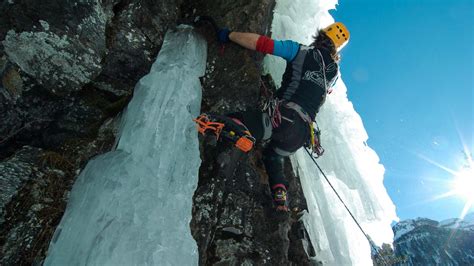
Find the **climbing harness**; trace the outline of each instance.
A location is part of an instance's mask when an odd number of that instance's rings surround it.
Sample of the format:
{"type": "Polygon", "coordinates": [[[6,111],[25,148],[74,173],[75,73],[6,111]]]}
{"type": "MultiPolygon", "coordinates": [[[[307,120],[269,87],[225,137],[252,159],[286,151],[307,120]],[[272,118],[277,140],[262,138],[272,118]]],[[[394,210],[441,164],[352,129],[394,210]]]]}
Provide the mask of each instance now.
{"type": "Polygon", "coordinates": [[[309,150],[309,149],[305,147],[305,150],[318,169],[325,179],[338,198],[352,218],[360,230],[364,235],[369,242],[370,245],[372,249],[373,250],[377,253],[384,262],[385,265],[391,265],[387,262],[386,262],[382,255],[375,244],[370,237],[363,229],[360,224],[350,210],[332,184],[324,172],[316,161],[315,158],[309,150]]]}
{"type": "MultiPolygon", "coordinates": [[[[304,121],[308,124],[310,131],[310,136],[308,140],[304,146],[312,150],[312,153],[315,158],[317,158],[324,154],[324,149],[321,145],[321,131],[318,126],[316,122],[312,120],[310,116],[297,104],[293,102],[287,102],[280,100],[278,98],[268,97],[270,98],[265,98],[261,104],[261,108],[263,112],[268,114],[273,128],[277,128],[281,124],[282,118],[285,119],[281,114],[280,107],[283,103],[284,106],[297,112],[303,121],[304,121]]],[[[262,88],[264,88],[264,94],[272,96],[271,92],[270,94],[265,92],[269,90],[265,86],[261,79],[262,84],[262,88]]]]}
{"type": "Polygon", "coordinates": [[[226,124],[218,121],[220,119],[215,119],[211,116],[206,114],[202,114],[197,118],[192,120],[196,123],[198,132],[205,136],[209,134],[215,135],[216,140],[219,140],[221,135],[226,138],[233,142],[238,149],[244,152],[249,152],[253,147],[256,141],[244,124],[239,121],[235,119],[229,118],[225,118],[230,120],[227,122],[236,124],[244,129],[243,130],[231,129],[230,124],[228,128],[224,129],[226,124]]]}

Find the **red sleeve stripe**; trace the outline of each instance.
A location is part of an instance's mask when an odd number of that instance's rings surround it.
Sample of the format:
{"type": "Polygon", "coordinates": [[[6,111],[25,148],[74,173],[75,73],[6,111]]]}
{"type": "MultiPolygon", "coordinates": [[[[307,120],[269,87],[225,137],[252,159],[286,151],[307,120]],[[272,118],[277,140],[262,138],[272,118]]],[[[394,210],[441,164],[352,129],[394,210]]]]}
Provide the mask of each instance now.
{"type": "Polygon", "coordinates": [[[256,51],[263,52],[261,53],[268,54],[273,54],[274,48],[274,42],[272,39],[265,36],[260,36],[258,40],[257,41],[256,47],[256,51]]]}

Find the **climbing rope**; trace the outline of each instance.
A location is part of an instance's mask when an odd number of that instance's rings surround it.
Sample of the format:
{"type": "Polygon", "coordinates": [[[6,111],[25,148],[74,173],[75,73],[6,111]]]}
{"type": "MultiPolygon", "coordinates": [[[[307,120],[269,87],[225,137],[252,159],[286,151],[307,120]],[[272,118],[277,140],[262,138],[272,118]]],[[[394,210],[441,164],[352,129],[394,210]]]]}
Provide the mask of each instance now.
{"type": "Polygon", "coordinates": [[[350,210],[332,184],[324,172],[316,161],[311,152],[305,146],[305,150],[325,179],[338,198],[350,215],[358,227],[367,239],[371,247],[379,256],[383,261],[385,266],[386,265],[390,265],[385,259],[380,252],[378,248],[367,233],[364,231],[360,224],[350,210]]]}

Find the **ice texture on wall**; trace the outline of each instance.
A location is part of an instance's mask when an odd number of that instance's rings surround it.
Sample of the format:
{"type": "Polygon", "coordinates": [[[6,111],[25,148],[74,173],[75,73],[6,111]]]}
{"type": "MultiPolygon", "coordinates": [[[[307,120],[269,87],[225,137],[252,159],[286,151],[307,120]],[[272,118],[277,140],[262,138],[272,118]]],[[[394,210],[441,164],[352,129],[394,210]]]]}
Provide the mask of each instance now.
{"type": "MultiPolygon", "coordinates": [[[[392,220],[397,220],[394,206],[383,184],[384,168],[379,162],[378,156],[366,143],[368,137],[360,117],[347,97],[347,89],[343,82],[344,69],[341,69],[341,76],[317,116],[317,121],[322,131],[322,143],[327,152],[317,161],[362,227],[377,244],[392,242],[393,234],[391,227],[392,220]]],[[[371,265],[370,247],[368,242],[328,184],[304,150],[300,149],[296,154],[291,157],[293,165],[300,177],[309,209],[304,219],[317,255],[315,259],[329,265],[371,265]]],[[[304,0],[277,0],[272,27],[272,38],[281,40],[290,39],[309,45],[318,30],[335,21],[327,11],[334,8],[338,1],[304,0]]],[[[270,56],[265,59],[265,69],[271,73],[276,83],[280,83],[285,64],[282,59],[270,56]]]]}
{"type": "Polygon", "coordinates": [[[206,62],[206,42],[188,27],[181,27],[176,30],[167,32],[161,51],[149,74],[142,78],[136,86],[133,97],[124,114],[118,144],[116,150],[97,157],[90,161],[78,178],[74,185],[66,211],[51,243],[45,265],[197,265],[198,259],[197,246],[191,235],[189,224],[191,219],[192,197],[197,184],[200,162],[197,134],[192,119],[199,114],[201,99],[201,86],[198,78],[204,74],[206,62]]]}

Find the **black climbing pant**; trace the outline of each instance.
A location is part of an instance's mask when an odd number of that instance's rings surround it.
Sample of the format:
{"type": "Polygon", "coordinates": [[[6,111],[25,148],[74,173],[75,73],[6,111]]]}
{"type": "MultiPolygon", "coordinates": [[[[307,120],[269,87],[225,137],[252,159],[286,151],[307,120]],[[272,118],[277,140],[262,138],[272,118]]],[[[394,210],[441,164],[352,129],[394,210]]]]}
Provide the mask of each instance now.
{"type": "MultiPolygon", "coordinates": [[[[284,158],[295,152],[307,142],[310,136],[310,129],[308,124],[300,116],[297,112],[282,105],[280,109],[282,118],[279,126],[273,129],[269,144],[265,148],[263,152],[263,160],[269,179],[270,188],[272,188],[277,184],[284,184],[288,189],[288,182],[284,175],[284,158]]],[[[230,114],[228,115],[242,121],[247,127],[253,136],[259,142],[265,134],[265,126],[266,121],[263,121],[264,117],[259,109],[230,114]]]]}

